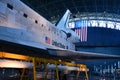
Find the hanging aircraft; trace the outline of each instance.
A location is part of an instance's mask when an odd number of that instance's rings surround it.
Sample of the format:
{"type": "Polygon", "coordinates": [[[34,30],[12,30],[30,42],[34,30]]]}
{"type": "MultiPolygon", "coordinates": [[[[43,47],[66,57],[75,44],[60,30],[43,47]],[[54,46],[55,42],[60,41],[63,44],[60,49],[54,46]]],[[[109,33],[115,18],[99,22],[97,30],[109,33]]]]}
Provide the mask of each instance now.
{"type": "Polygon", "coordinates": [[[92,59],[90,60],[97,59],[119,59],[120,57],[120,56],[116,55],[103,54],[87,52],[75,51],[75,47],[74,43],[79,42],[79,38],[75,32],[70,29],[66,28],[67,25],[68,27],[67,23],[69,19],[70,14],[71,14],[69,10],[66,11],[66,12],[60,21],[57,26],[51,23],[33,10],[29,7],[19,0],[0,0],[0,51],[16,53],[16,54],[20,54],[32,56],[43,57],[45,58],[60,59],[69,61],[74,60],[74,61],[79,60],[83,60],[92,59]]]}

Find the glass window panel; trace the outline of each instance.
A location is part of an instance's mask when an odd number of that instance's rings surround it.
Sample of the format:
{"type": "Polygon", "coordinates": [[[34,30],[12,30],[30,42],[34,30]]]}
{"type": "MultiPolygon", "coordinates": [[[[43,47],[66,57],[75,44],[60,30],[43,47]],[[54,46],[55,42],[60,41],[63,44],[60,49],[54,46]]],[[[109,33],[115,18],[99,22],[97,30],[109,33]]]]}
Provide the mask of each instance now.
{"type": "Polygon", "coordinates": [[[97,21],[99,22],[99,26],[102,27],[106,27],[106,21],[97,21]]]}
{"type": "Polygon", "coordinates": [[[87,25],[91,27],[91,23],[92,22],[88,21],[87,25]]]}
{"type": "Polygon", "coordinates": [[[114,28],[114,22],[108,21],[107,24],[107,28],[114,28]]]}
{"type": "Polygon", "coordinates": [[[120,30],[120,23],[116,23],[116,29],[120,30]]]}
{"type": "Polygon", "coordinates": [[[71,22],[67,25],[69,25],[69,28],[74,28],[75,27],[75,23],[73,22],[71,22]]]}
{"type": "Polygon", "coordinates": [[[91,23],[92,26],[96,26],[97,27],[98,26],[98,22],[96,20],[92,20],[91,23]]]}

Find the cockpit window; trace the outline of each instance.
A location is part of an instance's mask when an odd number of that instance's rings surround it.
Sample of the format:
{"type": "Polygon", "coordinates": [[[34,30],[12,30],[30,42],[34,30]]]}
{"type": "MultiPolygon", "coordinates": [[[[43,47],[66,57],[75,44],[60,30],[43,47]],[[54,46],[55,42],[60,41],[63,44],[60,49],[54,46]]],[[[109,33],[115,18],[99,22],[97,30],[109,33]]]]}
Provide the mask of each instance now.
{"type": "Polygon", "coordinates": [[[28,17],[27,14],[24,13],[23,15],[26,19],[28,17]]]}
{"type": "Polygon", "coordinates": [[[38,24],[38,22],[39,21],[35,20],[35,23],[38,24]]]}
{"type": "Polygon", "coordinates": [[[13,6],[11,4],[7,3],[7,7],[12,10],[13,10],[13,6]]]}

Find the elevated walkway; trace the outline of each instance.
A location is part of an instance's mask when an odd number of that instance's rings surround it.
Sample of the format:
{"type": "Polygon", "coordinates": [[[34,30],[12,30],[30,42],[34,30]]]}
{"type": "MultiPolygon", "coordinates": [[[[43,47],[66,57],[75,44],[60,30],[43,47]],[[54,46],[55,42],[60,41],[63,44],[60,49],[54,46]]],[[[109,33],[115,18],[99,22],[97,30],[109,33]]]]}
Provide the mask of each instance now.
{"type": "MultiPolygon", "coordinates": [[[[55,75],[53,75],[57,77],[54,77],[57,79],[55,80],[60,80],[59,77],[59,70],[58,65],[62,65],[70,67],[76,67],[80,69],[76,70],[77,72],[77,73],[74,78],[77,80],[79,76],[80,71],[81,72],[85,72],[85,79],[88,80],[88,76],[87,71],[88,71],[86,65],[82,64],[76,64],[68,62],[66,62],[59,60],[45,59],[46,58],[33,57],[22,55],[12,53],[4,52],[0,52],[0,60],[8,60],[13,61],[17,62],[15,61],[20,62],[24,62],[22,63],[26,62],[26,66],[28,61],[30,63],[33,64],[31,66],[33,67],[31,67],[33,70],[33,79],[36,80],[37,80],[37,74],[36,70],[38,66],[44,65],[45,69],[44,80],[47,80],[47,76],[49,71],[50,70],[46,69],[47,64],[54,64],[56,66],[55,69],[55,75]]],[[[27,65],[26,67],[22,66],[24,67],[19,67],[23,69],[22,72],[20,80],[23,80],[24,79],[25,71],[27,68],[30,68],[30,66],[28,67],[27,65]]],[[[4,64],[0,63],[0,67],[3,68],[18,68],[14,66],[16,65],[12,65],[10,67],[9,64],[5,66],[1,66],[4,64]]]]}

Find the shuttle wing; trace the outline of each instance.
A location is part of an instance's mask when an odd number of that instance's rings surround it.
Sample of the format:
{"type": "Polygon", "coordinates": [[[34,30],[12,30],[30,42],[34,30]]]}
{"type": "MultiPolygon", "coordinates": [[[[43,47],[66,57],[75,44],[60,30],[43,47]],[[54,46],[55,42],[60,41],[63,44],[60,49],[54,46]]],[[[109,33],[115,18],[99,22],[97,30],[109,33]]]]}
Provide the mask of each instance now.
{"type": "Polygon", "coordinates": [[[103,54],[97,53],[87,52],[77,51],[64,49],[56,48],[49,48],[45,46],[43,46],[47,48],[45,49],[40,48],[33,46],[23,45],[11,42],[5,41],[0,40],[0,51],[9,52],[13,53],[26,55],[30,56],[34,56],[39,57],[50,59],[57,59],[57,60],[59,59],[67,61],[80,61],[93,60],[108,59],[120,59],[120,56],[118,55],[103,54]]]}
{"type": "Polygon", "coordinates": [[[116,55],[105,54],[99,53],[85,52],[80,51],[66,50],[62,49],[64,50],[60,49],[50,49],[49,47],[48,51],[50,55],[52,55],[62,57],[67,59],[68,58],[72,60],[88,60],[101,59],[120,59],[120,56],[116,55]]]}

